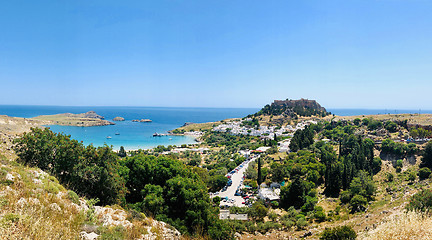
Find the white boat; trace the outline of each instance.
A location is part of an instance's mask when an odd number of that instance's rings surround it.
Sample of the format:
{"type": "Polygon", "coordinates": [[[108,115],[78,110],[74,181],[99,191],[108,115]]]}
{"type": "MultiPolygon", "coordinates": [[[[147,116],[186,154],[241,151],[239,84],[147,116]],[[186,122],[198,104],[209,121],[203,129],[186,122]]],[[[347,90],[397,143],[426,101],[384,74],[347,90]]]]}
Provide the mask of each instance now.
{"type": "Polygon", "coordinates": [[[109,139],[113,138],[110,136],[105,137],[108,139],[109,139]]]}

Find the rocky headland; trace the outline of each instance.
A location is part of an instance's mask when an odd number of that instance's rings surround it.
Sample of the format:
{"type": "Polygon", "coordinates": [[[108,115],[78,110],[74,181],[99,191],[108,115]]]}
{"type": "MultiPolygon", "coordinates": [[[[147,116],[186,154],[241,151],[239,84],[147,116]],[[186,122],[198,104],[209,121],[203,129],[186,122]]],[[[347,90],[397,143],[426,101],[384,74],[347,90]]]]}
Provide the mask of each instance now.
{"type": "Polygon", "coordinates": [[[31,119],[45,121],[45,125],[52,125],[73,126],[81,126],[86,127],[93,126],[97,126],[116,125],[113,122],[105,120],[103,116],[98,115],[95,111],[88,111],[90,112],[82,113],[78,114],[66,113],[51,115],[44,115],[38,116],[31,119]]]}

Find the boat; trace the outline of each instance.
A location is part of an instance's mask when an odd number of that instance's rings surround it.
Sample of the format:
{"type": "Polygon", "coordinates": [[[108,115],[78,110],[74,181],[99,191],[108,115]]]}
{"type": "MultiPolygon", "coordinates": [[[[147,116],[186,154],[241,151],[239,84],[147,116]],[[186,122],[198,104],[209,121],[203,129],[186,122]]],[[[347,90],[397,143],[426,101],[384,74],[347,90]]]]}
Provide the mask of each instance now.
{"type": "Polygon", "coordinates": [[[105,137],[108,139],[109,139],[113,138],[110,136],[105,137]]]}
{"type": "Polygon", "coordinates": [[[164,136],[164,134],[160,134],[156,132],[153,134],[153,137],[157,137],[164,136]]]}
{"type": "Polygon", "coordinates": [[[172,138],[169,138],[169,140],[172,140],[172,138]]]}
{"type": "Polygon", "coordinates": [[[120,135],[120,133],[115,133],[115,135],[120,135]]]}

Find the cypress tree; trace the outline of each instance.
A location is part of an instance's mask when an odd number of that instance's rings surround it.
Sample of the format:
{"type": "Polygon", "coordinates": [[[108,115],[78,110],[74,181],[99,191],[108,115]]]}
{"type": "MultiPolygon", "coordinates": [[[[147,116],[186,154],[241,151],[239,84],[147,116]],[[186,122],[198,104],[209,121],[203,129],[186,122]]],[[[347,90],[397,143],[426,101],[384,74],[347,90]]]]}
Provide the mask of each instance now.
{"type": "Polygon", "coordinates": [[[257,180],[258,186],[260,186],[262,182],[261,181],[262,176],[260,175],[262,175],[261,170],[261,158],[258,158],[258,173],[257,180]]]}

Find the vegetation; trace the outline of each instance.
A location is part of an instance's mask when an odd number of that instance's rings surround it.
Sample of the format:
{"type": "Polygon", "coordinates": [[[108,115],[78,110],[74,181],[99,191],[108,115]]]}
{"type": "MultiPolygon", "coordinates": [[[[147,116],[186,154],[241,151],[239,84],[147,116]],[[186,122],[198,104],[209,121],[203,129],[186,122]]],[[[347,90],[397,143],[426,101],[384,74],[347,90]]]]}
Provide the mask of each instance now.
{"type": "Polygon", "coordinates": [[[312,128],[308,126],[303,130],[299,130],[295,132],[293,138],[291,139],[290,146],[289,146],[292,151],[295,152],[302,149],[306,148],[313,144],[314,132],[312,128]]]}
{"type": "Polygon", "coordinates": [[[412,196],[407,206],[406,207],[407,210],[411,210],[423,212],[429,212],[432,208],[432,190],[427,189],[424,189],[417,193],[412,196]]]}
{"type": "Polygon", "coordinates": [[[96,148],[91,145],[86,147],[81,143],[63,134],[51,132],[48,128],[43,129],[33,128],[31,132],[25,134],[20,138],[15,141],[15,149],[16,153],[19,157],[19,161],[26,165],[39,168],[57,177],[61,183],[68,186],[73,190],[80,194],[89,198],[98,198],[102,204],[118,204],[124,202],[124,197],[126,192],[125,181],[119,174],[120,166],[118,162],[117,156],[110,147],[106,146],[96,148]]]}
{"type": "Polygon", "coordinates": [[[349,226],[338,226],[340,227],[329,228],[325,228],[320,238],[320,240],[353,240],[357,238],[357,235],[355,231],[349,226]]]}
{"type": "MultiPolygon", "coordinates": [[[[185,234],[201,234],[206,231],[213,238],[211,234],[215,234],[224,231],[230,232],[230,229],[217,229],[225,226],[217,218],[207,193],[207,189],[199,176],[187,166],[178,160],[170,158],[150,156],[143,153],[138,153],[120,160],[118,156],[108,146],[96,148],[90,145],[85,147],[80,143],[66,135],[53,133],[48,129],[32,129],[32,131],[23,135],[16,143],[15,149],[19,157],[19,161],[30,166],[36,166],[56,176],[62,184],[67,185],[81,196],[86,196],[90,198],[98,198],[102,204],[121,204],[150,214],[161,220],[171,224],[185,234]]],[[[71,192],[70,197],[76,198],[71,192]]]]}
{"type": "Polygon", "coordinates": [[[285,115],[293,117],[302,116],[321,116],[323,117],[328,115],[329,113],[316,102],[312,100],[301,99],[299,100],[290,100],[275,102],[269,105],[264,106],[261,110],[256,113],[255,116],[264,115],[285,115]]]}

